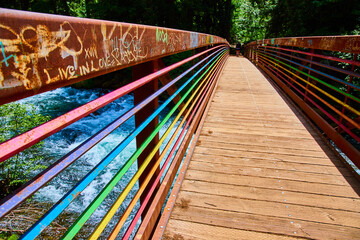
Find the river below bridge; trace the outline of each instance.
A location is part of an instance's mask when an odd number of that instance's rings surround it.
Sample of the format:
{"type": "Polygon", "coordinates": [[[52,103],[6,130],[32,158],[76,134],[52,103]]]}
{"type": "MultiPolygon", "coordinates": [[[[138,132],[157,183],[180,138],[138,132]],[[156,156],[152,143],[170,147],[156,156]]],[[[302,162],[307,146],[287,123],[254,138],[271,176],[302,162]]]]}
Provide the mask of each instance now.
{"type": "MultiPolygon", "coordinates": [[[[44,140],[44,153],[45,165],[49,165],[60,158],[124,113],[128,110],[133,107],[133,98],[132,94],[128,94],[69,126],[44,140]]],[[[124,139],[135,127],[135,119],[133,117],[104,139],[87,153],[80,158],[62,173],[53,179],[50,183],[35,194],[34,200],[40,202],[55,203],[95,166],[102,159],[124,139]]],[[[94,89],[88,90],[66,87],[57,89],[24,99],[18,102],[35,104],[42,115],[49,115],[54,118],[103,95],[110,91],[102,89],[94,89]]],[[[115,158],[108,166],[70,205],[65,211],[72,212],[77,215],[84,211],[91,202],[102,189],[131,156],[136,149],[136,143],[134,139],[122,153],[115,158]]],[[[133,164],[129,171],[126,173],[121,181],[113,190],[104,202],[89,220],[90,225],[98,223],[103,216],[130,179],[137,169],[137,165],[133,164]]],[[[118,213],[122,213],[132,198],[127,197],[118,213]]],[[[172,117],[160,131],[160,136],[162,135],[173,119],[172,117]]],[[[136,192],[138,188],[138,184],[136,184],[131,191],[130,196],[132,197],[136,192]]],[[[126,225],[130,224],[132,217],[130,217],[126,225]]],[[[165,115],[162,112],[160,119],[165,115]]],[[[136,209],[140,206],[138,202],[136,209]]],[[[110,225],[115,224],[114,220],[110,225]]],[[[164,112],[168,112],[167,108],[164,112]]]]}

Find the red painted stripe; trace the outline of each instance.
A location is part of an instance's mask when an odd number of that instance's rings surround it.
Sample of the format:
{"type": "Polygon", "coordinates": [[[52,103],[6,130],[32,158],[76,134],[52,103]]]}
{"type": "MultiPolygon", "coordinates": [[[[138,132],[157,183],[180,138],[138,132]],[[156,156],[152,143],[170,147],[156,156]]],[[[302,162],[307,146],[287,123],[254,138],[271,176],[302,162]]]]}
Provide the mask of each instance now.
{"type": "Polygon", "coordinates": [[[223,46],[223,44],[195,55],[149,75],[120,88],[71,111],[65,114],[43,124],[31,130],[5,142],[0,145],[0,163],[20,152],[62,129],[80,119],[92,113],[111,102],[119,98],[141,86],[194,59],[208,52],[223,46]]]}
{"type": "MultiPolygon", "coordinates": [[[[263,63],[263,66],[270,70],[272,72],[292,87],[299,93],[303,96],[315,106],[320,110],[328,117],[346,132],[352,137],[356,140],[360,142],[360,138],[353,133],[350,129],[345,126],[339,121],[329,113],[316,103],[308,96],[307,96],[291,83],[286,79],[283,77],[273,69],[265,65],[264,63],[268,63],[263,60],[259,59],[260,60],[259,62],[263,63]]],[[[321,101],[326,105],[331,108],[331,105],[325,102],[326,101],[322,99],[311,91],[307,91],[311,94],[317,98],[321,101]]],[[[278,69],[279,73],[280,72],[289,78],[292,78],[280,70],[278,69]]],[[[303,85],[298,85],[301,86],[303,85]]]]}
{"type": "MultiPolygon", "coordinates": [[[[174,154],[178,144],[179,144],[185,131],[188,127],[196,112],[196,110],[199,106],[200,103],[202,103],[202,99],[204,98],[205,94],[210,86],[213,86],[216,74],[215,74],[210,85],[209,84],[207,88],[203,93],[203,94],[197,104],[183,129],[170,153],[169,154],[159,174],[153,184],[151,188],[141,206],[133,219],[124,236],[123,239],[128,239],[131,235],[147,204],[148,204],[151,197],[166,167],[169,163],[171,159],[174,154]]],[[[175,159],[174,159],[169,169],[170,170],[174,167],[176,163],[175,159]]]]}
{"type": "Polygon", "coordinates": [[[270,48],[287,51],[287,52],[291,52],[298,53],[310,56],[321,58],[329,60],[334,61],[351,64],[353,64],[357,66],[360,66],[360,62],[351,60],[344,59],[328,56],[317,54],[306,52],[301,51],[297,50],[290,49],[278,47],[266,46],[266,48],[270,48]]]}

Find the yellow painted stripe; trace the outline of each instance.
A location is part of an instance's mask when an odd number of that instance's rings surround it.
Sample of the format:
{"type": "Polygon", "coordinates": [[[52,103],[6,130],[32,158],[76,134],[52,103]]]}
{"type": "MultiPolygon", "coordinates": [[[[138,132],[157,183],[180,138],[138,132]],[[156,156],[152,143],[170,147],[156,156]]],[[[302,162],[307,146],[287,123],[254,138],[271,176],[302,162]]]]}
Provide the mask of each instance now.
{"type": "MultiPolygon", "coordinates": [[[[307,90],[307,91],[330,108],[345,119],[357,128],[360,129],[360,125],[344,114],[334,107],[330,105],[331,104],[327,102],[318,96],[310,90],[307,90]]],[[[273,63],[287,71],[289,71],[278,64],[263,56],[258,56],[261,58],[268,61],[273,63]]],[[[306,88],[300,84],[296,82],[298,85],[304,89],[306,88]]],[[[307,84],[308,82],[304,80],[307,84]]],[[[291,71],[290,73],[292,73],[291,71]]],[[[297,76],[296,74],[295,76],[297,76]]]]}
{"type": "MultiPolygon", "coordinates": [[[[315,85],[307,81],[289,70],[278,64],[272,61],[268,58],[264,56],[267,60],[271,62],[288,72],[295,76],[304,82],[308,84],[319,91],[320,92],[327,96],[336,102],[345,107],[351,111],[357,114],[358,115],[360,115],[360,112],[353,108],[347,104],[346,104],[340,100],[335,97],[331,95],[325,91],[319,88],[315,85]]],[[[259,54],[262,55],[264,54],[259,54]]]]}
{"type": "Polygon", "coordinates": [[[172,143],[181,129],[181,127],[185,122],[191,111],[194,107],[201,94],[198,94],[189,109],[186,113],[181,122],[174,133],[166,146],[161,154],[159,158],[150,171],[150,172],[146,177],[146,178],[133,198],[129,205],[123,214],[108,238],[108,240],[115,240],[122,227],[126,221],[132,210],[135,206],[138,200],[146,188],[149,182],[160,164],[162,160],[165,156],[172,143]]]}
{"type": "MultiPolygon", "coordinates": [[[[102,232],[105,228],[122,203],[125,199],[127,195],[138,180],[141,175],[163,142],[184,111],[201,87],[204,84],[205,80],[200,83],[200,84],[190,97],[187,102],[164,134],[159,141],[155,147],[148,156],[128,184],[107,213],[99,224],[89,238],[91,240],[98,239],[102,232]]],[[[208,75],[204,78],[208,79],[209,75],[210,75],[214,68],[208,73],[208,75]]]]}

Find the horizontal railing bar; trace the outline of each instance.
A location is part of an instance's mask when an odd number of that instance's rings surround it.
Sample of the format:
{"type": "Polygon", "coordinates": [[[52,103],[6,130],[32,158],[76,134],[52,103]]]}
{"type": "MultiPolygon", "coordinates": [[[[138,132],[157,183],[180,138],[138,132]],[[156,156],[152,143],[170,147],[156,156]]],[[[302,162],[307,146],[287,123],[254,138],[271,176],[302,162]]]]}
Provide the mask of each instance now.
{"type": "Polygon", "coordinates": [[[310,78],[311,78],[325,86],[351,99],[360,103],[360,99],[354,96],[347,92],[345,92],[326,82],[320,79],[313,76],[312,75],[292,66],[285,63],[275,58],[277,58],[282,59],[286,61],[294,64],[307,69],[313,72],[317,73],[321,75],[337,81],[342,81],[342,80],[337,80],[333,78],[329,75],[316,70],[308,67],[299,63],[295,62],[285,58],[278,56],[274,54],[268,53],[264,51],[258,51],[258,52],[268,56],[270,57],[270,55],[275,57],[274,60],[283,64],[310,78]]]}
{"type": "MultiPolygon", "coordinates": [[[[31,239],[35,238],[38,234],[56,218],[68,205],[80,192],[73,193],[73,191],[76,191],[76,186],[59,200],[57,204],[51,209],[21,237],[27,237],[31,239]]],[[[142,123],[141,127],[137,128],[134,132],[113,150],[109,153],[105,159],[109,160],[102,160],[98,165],[102,164],[104,168],[107,165],[106,162],[110,161],[117,156],[145,126],[156,116],[164,109],[166,105],[170,103],[171,101],[185,86],[184,85],[180,88],[169,98],[144,122],[142,123]]],[[[125,166],[130,167],[137,157],[133,157],[125,166]]],[[[120,179],[127,170],[120,170],[117,175],[120,179]]],[[[96,177],[90,173],[84,178],[86,178],[89,176],[96,177]]],[[[107,184],[107,188],[110,189],[111,185],[107,184]]],[[[80,216],[85,216],[86,211],[80,216]]],[[[85,184],[82,188],[85,188],[88,183],[85,184]]],[[[105,193],[104,188],[101,193],[105,193]]],[[[90,217],[89,213],[85,217],[90,217]]],[[[98,172],[96,167],[93,169],[98,172]]],[[[186,82],[189,83],[192,78],[186,82]]],[[[139,148],[136,152],[140,152],[139,148]]],[[[99,201],[98,204],[99,204],[103,201],[99,201]]],[[[90,209],[91,204],[87,209],[90,209]]],[[[73,225],[79,225],[78,223],[73,225]]]]}
{"type": "MultiPolygon", "coordinates": [[[[117,210],[125,199],[125,198],[135,184],[138,180],[143,172],[157,152],[164,141],[182,115],[183,113],[201,88],[207,81],[202,79],[204,75],[199,78],[199,81],[202,80],[199,85],[195,89],[193,88],[189,89],[187,93],[183,97],[182,103],[191,92],[191,96],[187,100],[184,106],[174,119],[173,118],[171,125],[167,129],[151,152],[146,158],[142,164],[138,168],[138,170],[132,178],[111,207],[103,218],[99,224],[95,229],[89,238],[89,240],[94,240],[98,239],[100,235],[103,231],[109,222],[115,214],[117,210]],[[190,90],[194,89],[193,91],[190,90]]],[[[173,109],[175,109],[168,113],[169,119],[174,112],[180,104],[179,102],[173,109]]],[[[206,72],[211,69],[212,65],[210,65],[206,72]]],[[[194,83],[193,87],[194,86],[198,83],[194,83]]],[[[165,123],[167,121],[165,116],[165,123]]],[[[159,163],[160,165],[160,161],[156,161],[159,163]]]]}
{"type": "MultiPolygon", "coordinates": [[[[172,149],[176,149],[177,144],[176,143],[182,139],[182,133],[187,130],[184,126],[185,121],[191,121],[189,115],[191,111],[196,111],[193,109],[195,102],[198,100],[199,94],[194,101],[192,105],[186,113],[176,130],[167,144],[159,157],[156,162],[151,169],[149,173],[141,184],[141,185],[131,201],[125,211],[122,215],[115,227],[111,233],[108,239],[115,239],[132,210],[141,196],[144,192],[148,184],[161,162],[161,161],[165,156],[179,132],[181,129],[182,131],[172,149]]],[[[160,170],[156,179],[150,189],[147,193],[153,192],[156,187],[158,183],[158,178],[159,180],[167,165],[169,161],[165,161],[160,170]]],[[[147,203],[147,198],[145,198],[140,207],[144,209],[147,203]]]]}
{"type": "Polygon", "coordinates": [[[267,53],[263,51],[257,51],[260,53],[267,55],[274,60],[281,63],[286,66],[310,78],[311,78],[325,86],[333,90],[358,102],[360,102],[360,99],[348,93],[343,91],[328,83],[320,79],[315,77],[310,74],[304,72],[299,69],[285,63],[275,58],[277,58],[279,58],[291,63],[292,63],[307,69],[320,74],[324,76],[328,74],[321,73],[321,72],[314,69],[310,68],[298,63],[282,57],[275,55],[276,54],[267,53]],[[276,57],[274,58],[272,57],[270,57],[270,55],[276,57]]]}
{"type": "Polygon", "coordinates": [[[188,62],[212,50],[210,49],[171,65],[158,71],[126,85],[77,108],[72,110],[65,114],[47,122],[33,129],[7,141],[0,144],[0,163],[20,152],[62,129],[80,119],[94,112],[102,107],[132,91],[155,79],[188,62]]]}
{"type": "MultiPolygon", "coordinates": [[[[142,183],[137,192],[122,215],[118,222],[115,226],[108,238],[109,239],[115,239],[120,231],[126,220],[140,197],[144,192],[151,179],[160,163],[165,156],[174,140],[180,130],[182,130],[166,159],[157,176],[147,194],[138,211],[132,221],[138,222],[135,219],[140,217],[157,185],[160,181],[160,179],[164,172],[173,155],[176,150],[179,143],[183,135],[187,129],[188,124],[192,119],[193,116],[198,108],[199,105],[202,101],[205,93],[209,88],[211,84],[207,84],[207,86],[204,90],[201,95],[201,97],[199,93],[188,110],[173,135],[164,149],[156,163],[152,168],[150,172],[142,183]],[[187,122],[184,127],[185,120],[187,122]]],[[[123,238],[126,239],[126,237],[123,238]]]]}
{"type": "Polygon", "coordinates": [[[358,61],[351,60],[338,58],[330,56],[323,55],[314,53],[301,51],[292,49],[277,47],[267,45],[263,47],[269,48],[281,50],[289,52],[298,53],[304,55],[320,58],[328,60],[335,61],[342,63],[346,63],[351,65],[360,66],[360,62],[358,61]]]}
{"type": "MultiPolygon", "coordinates": [[[[204,107],[208,104],[209,94],[212,91],[209,91],[205,101],[202,102],[200,108],[201,110],[197,112],[192,123],[191,123],[182,143],[175,156],[173,161],[168,170],[148,210],[145,217],[142,220],[142,222],[134,238],[135,239],[149,238],[158,216],[159,215],[168,192],[174,179],[184,155],[191,140],[194,132],[204,110],[204,107]]],[[[136,225],[135,218],[131,224],[136,225]]],[[[131,232],[127,231],[125,236],[128,236],[131,232]]],[[[214,89],[214,84],[211,89],[214,89]]],[[[221,63],[224,64],[224,62],[221,63]]]]}
{"type": "MultiPolygon", "coordinates": [[[[264,51],[265,47],[261,47],[263,53],[267,52],[271,52],[276,53],[271,55],[274,56],[278,57],[277,53],[278,54],[292,58],[293,58],[309,63],[325,68],[338,72],[351,76],[355,77],[360,78],[360,74],[342,69],[341,69],[324,64],[318,62],[303,58],[297,57],[292,55],[286,54],[282,52],[273,50],[265,50],[264,51]]],[[[307,69],[313,72],[315,72],[321,75],[338,82],[346,85],[350,87],[355,89],[360,90],[360,86],[355,85],[351,83],[340,79],[330,75],[317,70],[287,59],[290,62],[307,69]]],[[[287,58],[283,58],[281,59],[285,59],[287,58]]]]}
{"type": "MultiPolygon", "coordinates": [[[[90,204],[86,209],[77,219],[63,236],[62,239],[72,239],[75,235],[90,217],[93,213],[99,206],[105,198],[110,192],[113,188],[120,180],[125,173],[130,167],[145,148],[159,131],[160,129],[166,122],[195,86],[199,82],[201,77],[187,90],[187,91],[181,98],[180,100],[170,111],[164,118],[156,127],[151,134],[146,139],[130,158],[127,162],[110,181],[97,196],[90,204]]],[[[173,96],[178,94],[182,90],[200,73],[221,53],[217,53],[213,58],[200,69],[175,92],[173,96]]]]}
{"type": "MultiPolygon", "coordinates": [[[[126,121],[143,107],[154,99],[192,70],[198,66],[212,56],[213,54],[205,58],[176,78],[172,81],[165,85],[155,93],[145,100],[125,113],[117,119],[102,130],[101,130],[90,138],[60,159],[54,163],[45,170],[39,174],[13,194],[2,201],[0,208],[0,217],[4,216],[9,212],[15,207],[34,193],[52,179],[65,169],[77,159],[81,157],[83,154],[89,150],[123,123],[126,121]]],[[[78,192],[74,192],[71,196],[77,196],[78,192]]],[[[213,50],[218,48],[219,47],[214,47],[213,50]]]]}
{"type": "MultiPolygon", "coordinates": [[[[171,204],[175,204],[176,195],[178,195],[173,192],[177,190],[175,189],[180,189],[182,178],[184,178],[190,159],[192,155],[199,136],[208,111],[211,104],[203,104],[204,108],[202,115],[203,114],[199,120],[200,121],[197,125],[193,138],[189,147],[188,148],[185,159],[183,160],[181,168],[177,171],[179,172],[177,177],[174,181],[173,187],[170,193],[169,189],[169,197],[164,207],[165,211],[161,215],[161,217],[154,229],[153,239],[161,238],[162,235],[165,230],[167,223],[171,213],[172,208],[171,204]],[[173,201],[170,200],[173,199],[173,201]]],[[[215,90],[218,83],[217,79],[221,72],[228,55],[227,55],[220,64],[220,67],[218,67],[215,74],[213,78],[216,82],[213,83],[210,89],[207,94],[207,103],[211,101],[215,93],[214,88],[215,90]]],[[[126,240],[129,238],[124,238],[126,240]]]]}
{"type": "Polygon", "coordinates": [[[245,55],[265,72],[308,116],[323,132],[328,139],[346,155],[343,160],[346,166],[358,177],[352,163],[359,168],[360,153],[356,146],[360,141],[358,131],[360,127],[359,121],[360,112],[358,107],[360,100],[358,95],[360,88],[357,82],[352,81],[354,77],[360,78],[356,66],[360,66],[357,56],[360,49],[360,35],[339,37],[328,36],[320,37],[304,37],[260,40],[249,44],[245,46],[245,55]],[[339,63],[345,63],[344,69],[340,69],[339,63]],[[324,50],[321,54],[313,50],[324,50]],[[352,162],[347,162],[347,156],[352,162]]]}
{"type": "Polygon", "coordinates": [[[194,32],[135,24],[55,15],[22,11],[0,8],[0,41],[2,45],[1,51],[5,61],[0,67],[0,104],[6,103],[71,84],[141,63],[201,47],[224,43],[229,44],[226,40],[216,36],[194,32]]]}
{"type": "Polygon", "coordinates": [[[331,51],[335,51],[353,53],[360,53],[360,36],[311,36],[309,37],[292,37],[278,38],[266,39],[254,41],[248,44],[249,46],[261,44],[274,45],[288,46],[313,49],[317,49],[331,51]]]}
{"type": "MultiPolygon", "coordinates": [[[[291,83],[280,75],[276,73],[274,69],[269,67],[264,64],[262,65],[267,68],[279,77],[285,81],[291,86],[298,92],[302,95],[315,106],[318,108],[328,117],[352,137],[356,140],[360,142],[360,138],[353,133],[350,129],[345,126],[339,121],[336,119],[329,113],[312,100],[311,98],[301,91],[291,83]]],[[[351,119],[335,108],[330,104],[314,93],[311,90],[307,89],[307,93],[308,92],[319,100],[327,106],[345,119],[359,129],[360,125],[355,122],[351,119]]],[[[282,73],[282,74],[290,79],[295,80],[282,71],[278,69],[276,70],[282,73]]],[[[296,81],[294,81],[297,85],[306,90],[306,87],[302,85],[296,81]]]]}
{"type": "Polygon", "coordinates": [[[282,89],[303,109],[308,115],[325,133],[351,160],[355,165],[355,166],[360,167],[360,163],[359,159],[360,153],[356,148],[347,141],[329,124],[316,112],[298,96],[287,86],[268,70],[265,68],[262,69],[278,83],[282,89]]]}
{"type": "MultiPolygon", "coordinates": [[[[279,65],[278,66],[302,81],[305,83],[309,84],[309,85],[322,93],[324,93],[324,91],[323,91],[313,84],[297,75],[287,69],[286,68],[279,65]]],[[[351,119],[347,119],[354,124],[354,126],[360,129],[360,125],[352,120],[351,119]]],[[[316,97],[324,103],[327,103],[326,101],[319,97],[317,96],[319,95],[314,94],[315,98],[316,97]]],[[[330,96],[332,97],[329,97],[333,100],[335,97],[327,93],[323,95],[330,96]]],[[[329,108],[331,106],[331,107],[335,112],[335,108],[334,107],[329,104],[328,104],[329,108]]],[[[344,117],[343,113],[339,112],[336,112],[340,115],[344,117]]],[[[304,87],[299,83],[295,81],[298,85],[304,87]]],[[[276,63],[270,60],[267,61],[269,61],[275,64],[277,64],[276,63]]],[[[261,55],[258,57],[266,57],[261,55]]],[[[290,78],[294,80],[293,78],[289,77],[290,78]]],[[[306,90],[309,91],[310,93],[310,90],[306,90]]]]}
{"type": "MultiPolygon", "coordinates": [[[[323,94],[327,96],[339,104],[358,115],[360,115],[360,112],[349,105],[345,103],[323,90],[311,83],[299,77],[297,77],[301,80],[306,83],[307,83],[313,87],[323,94]]],[[[340,90],[337,91],[336,88],[314,77],[295,68],[283,62],[279,61],[279,60],[269,56],[269,58],[270,58],[290,68],[307,76],[310,77],[315,80],[332,89],[340,93],[340,90]]],[[[297,75],[295,73],[289,72],[293,75],[297,75]]],[[[262,55],[264,54],[260,53],[258,54],[262,55]]],[[[354,100],[358,98],[354,97],[352,98],[356,98],[354,100]]]]}

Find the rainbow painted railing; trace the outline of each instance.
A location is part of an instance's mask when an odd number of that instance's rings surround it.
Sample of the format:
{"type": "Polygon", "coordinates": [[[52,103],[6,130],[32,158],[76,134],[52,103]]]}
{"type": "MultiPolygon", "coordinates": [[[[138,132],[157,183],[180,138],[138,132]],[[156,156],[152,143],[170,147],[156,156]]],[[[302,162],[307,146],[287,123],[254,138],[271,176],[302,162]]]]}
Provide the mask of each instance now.
{"type": "Polygon", "coordinates": [[[245,48],[245,56],[262,69],[288,94],[317,125],[323,132],[359,169],[360,167],[360,73],[360,63],[359,59],[360,47],[360,36],[324,36],[322,37],[306,37],[267,39],[249,43],[245,48]]]}
{"type": "Polygon", "coordinates": [[[0,40],[2,55],[0,70],[0,104],[4,104],[33,95],[124,68],[133,66],[133,82],[124,86],[16,137],[0,144],[0,162],[2,162],[104,106],[129,93],[134,93],[134,106],[114,121],[52,164],[46,169],[0,203],[0,218],[10,212],[66,169],[84,154],[133,116],[135,116],[136,128],[90,171],[31,227],[22,235],[20,239],[34,239],[62,213],[84,190],[124,149],[130,142],[136,139],[137,148],[133,154],[111,179],[86,209],[63,235],[62,239],[73,239],[87,221],[119,182],[126,185],[100,222],[89,234],[91,239],[97,239],[102,233],[126,198],[130,196],[131,200],[107,239],[115,239],[124,225],[135,205],[140,199],[141,205],[121,237],[127,239],[136,233],[135,239],[146,239],[150,237],[160,215],[183,158],[190,156],[196,141],[192,140],[210,98],[212,96],[217,79],[228,55],[228,44],[226,40],[212,35],[132,24],[33,13],[4,9],[0,9],[0,40]],[[162,57],[194,49],[193,56],[163,68],[162,57]],[[191,61],[194,65],[173,79],[169,78],[169,72],[191,61]],[[129,182],[125,182],[123,176],[136,161],[139,167],[129,182]],[[160,104],[157,98],[166,92],[171,96],[160,104]],[[137,182],[139,187],[135,194],[129,195],[130,191],[137,182]],[[159,130],[167,126],[164,134],[159,139],[159,130]],[[159,122],[159,114],[166,110],[164,118],[159,122]],[[162,82],[162,87],[158,88],[158,80],[162,82]],[[168,106],[173,100],[175,107],[168,106]]]}

